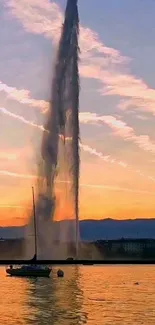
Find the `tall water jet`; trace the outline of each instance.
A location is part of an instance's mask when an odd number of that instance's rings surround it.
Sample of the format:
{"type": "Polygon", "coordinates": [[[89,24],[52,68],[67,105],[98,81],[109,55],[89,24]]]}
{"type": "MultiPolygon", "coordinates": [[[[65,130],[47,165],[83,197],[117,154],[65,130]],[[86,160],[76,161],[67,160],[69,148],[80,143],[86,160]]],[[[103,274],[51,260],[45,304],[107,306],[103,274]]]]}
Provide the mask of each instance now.
{"type": "Polygon", "coordinates": [[[79,73],[78,69],[79,55],[78,39],[79,35],[79,18],[78,13],[77,0],[68,0],[65,13],[65,18],[61,34],[57,55],[52,84],[50,105],[46,122],[44,127],[45,129],[42,140],[41,151],[41,169],[38,176],[39,181],[37,189],[36,209],[37,227],[38,258],[67,258],[67,251],[62,253],[61,244],[62,241],[66,242],[68,239],[76,244],[76,255],[78,255],[78,239],[79,235],[78,224],[79,180],[79,166],[80,162],[79,155],[79,73]],[[58,220],[64,220],[69,219],[68,223],[62,222],[62,229],[54,222],[58,220]],[[60,244],[60,248],[58,251],[58,245],[55,249],[55,242],[60,244]]]}

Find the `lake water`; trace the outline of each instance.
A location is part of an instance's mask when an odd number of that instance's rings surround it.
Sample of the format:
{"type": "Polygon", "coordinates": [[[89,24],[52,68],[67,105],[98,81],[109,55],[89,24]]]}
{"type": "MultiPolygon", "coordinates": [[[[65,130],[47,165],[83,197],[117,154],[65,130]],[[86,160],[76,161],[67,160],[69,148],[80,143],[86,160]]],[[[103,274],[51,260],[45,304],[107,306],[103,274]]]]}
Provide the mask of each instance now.
{"type": "Polygon", "coordinates": [[[103,266],[63,267],[65,274],[65,278],[57,278],[56,273],[58,267],[53,268],[53,272],[50,278],[41,278],[35,279],[6,277],[5,267],[0,267],[0,324],[14,325],[18,325],[22,324],[26,325],[31,324],[42,325],[46,324],[57,325],[76,325],[80,324],[97,325],[113,325],[144,324],[146,325],[155,324],[155,266],[142,266],[103,266]],[[139,285],[134,284],[139,281],[139,285]]]}

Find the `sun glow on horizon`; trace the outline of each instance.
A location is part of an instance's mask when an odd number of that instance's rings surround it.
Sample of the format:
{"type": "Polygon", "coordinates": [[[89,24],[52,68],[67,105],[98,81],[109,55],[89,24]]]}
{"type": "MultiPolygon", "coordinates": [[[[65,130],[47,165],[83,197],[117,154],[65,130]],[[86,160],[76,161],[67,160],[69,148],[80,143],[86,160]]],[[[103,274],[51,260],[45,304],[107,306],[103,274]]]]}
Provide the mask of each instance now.
{"type": "MultiPolygon", "coordinates": [[[[155,218],[155,207],[154,203],[155,189],[155,136],[154,132],[155,116],[155,82],[152,68],[155,55],[153,34],[148,32],[149,27],[146,19],[142,27],[140,21],[144,14],[142,6],[136,6],[132,1],[128,3],[129,11],[124,6],[118,14],[119,21],[102,19],[102,13],[114,16],[116,9],[113,2],[100,1],[100,10],[97,17],[94,12],[94,3],[90,1],[90,12],[86,20],[85,3],[79,0],[79,12],[85,13],[81,15],[80,36],[80,47],[81,51],[79,68],[81,85],[79,118],[81,138],[79,142],[81,164],[79,197],[80,219],[100,219],[109,218],[120,219],[155,218]],[[136,20],[127,14],[130,10],[137,12],[136,20]],[[120,29],[123,20],[124,28],[120,29]],[[116,32],[119,37],[115,37],[116,32]]],[[[49,106],[51,73],[51,58],[54,67],[55,55],[63,17],[62,1],[39,0],[34,3],[30,0],[2,0],[0,26],[2,31],[0,59],[0,113],[1,119],[0,130],[1,134],[0,143],[0,226],[25,225],[32,213],[32,198],[31,187],[34,186],[37,192],[37,172],[40,153],[40,145],[49,106]]],[[[66,179],[57,182],[58,199],[57,220],[72,218],[72,211],[67,196],[65,186],[66,179]]],[[[155,27],[155,20],[150,20],[152,31],[155,27]]],[[[148,5],[147,9],[150,16],[152,12],[148,5]]],[[[71,137],[66,139],[71,142],[71,137]]]]}

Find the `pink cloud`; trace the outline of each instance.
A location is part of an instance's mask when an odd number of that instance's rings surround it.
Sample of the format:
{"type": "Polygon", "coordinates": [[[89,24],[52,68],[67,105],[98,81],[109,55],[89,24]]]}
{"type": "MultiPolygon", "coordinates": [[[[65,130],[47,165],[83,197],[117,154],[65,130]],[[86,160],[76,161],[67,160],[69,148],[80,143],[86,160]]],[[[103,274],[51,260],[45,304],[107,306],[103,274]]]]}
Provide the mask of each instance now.
{"type": "MultiPolygon", "coordinates": [[[[113,131],[116,136],[119,136],[126,140],[128,140],[132,141],[138,145],[141,149],[155,153],[155,143],[153,143],[150,139],[148,135],[144,135],[136,136],[133,128],[128,126],[126,123],[121,120],[117,119],[114,117],[109,115],[105,116],[100,116],[95,113],[85,112],[79,114],[79,118],[81,123],[89,124],[96,124],[103,123],[109,126],[113,131]]],[[[3,107],[0,107],[0,112],[13,118],[33,127],[40,129],[42,131],[46,131],[43,125],[39,125],[36,123],[32,121],[26,120],[23,116],[15,114],[3,107]]]]}
{"type": "MultiPolygon", "coordinates": [[[[108,66],[104,69],[99,65],[81,65],[80,70],[81,76],[88,78],[92,78],[101,81],[101,86],[99,91],[101,95],[108,96],[118,96],[124,98],[117,107],[121,109],[125,110],[130,108],[137,109],[155,114],[155,90],[150,88],[145,84],[143,80],[139,79],[132,75],[126,74],[119,72],[114,69],[108,71],[108,66]]],[[[120,71],[121,69],[123,67],[120,67],[120,71]]]]}
{"type": "MultiPolygon", "coordinates": [[[[100,93],[104,95],[123,97],[123,102],[120,103],[119,108],[127,109],[131,107],[138,109],[155,113],[155,90],[148,87],[146,83],[143,80],[139,79],[133,75],[123,72],[124,67],[124,63],[128,63],[129,59],[121,55],[119,51],[113,48],[107,47],[100,39],[97,33],[89,28],[81,26],[80,31],[81,64],[80,69],[81,76],[88,78],[95,78],[101,82],[101,86],[100,93]]],[[[51,38],[55,45],[57,44],[60,34],[61,26],[63,19],[63,15],[61,9],[54,1],[50,2],[46,0],[4,0],[7,8],[9,8],[10,12],[19,20],[25,29],[25,30],[34,34],[41,34],[47,38],[51,38]]]]}
{"type": "MultiPolygon", "coordinates": [[[[63,20],[63,13],[60,7],[53,1],[49,2],[48,0],[8,0],[6,1],[4,0],[6,7],[10,9],[11,13],[21,22],[26,31],[30,32],[34,34],[42,34],[48,38],[52,38],[53,42],[57,43],[59,39],[63,20]]],[[[128,59],[122,56],[121,56],[119,51],[115,49],[106,46],[101,42],[97,33],[91,29],[80,26],[80,46],[82,50],[82,54],[83,58],[88,59],[92,57],[92,59],[97,59],[94,54],[101,54],[101,57],[98,57],[98,60],[102,59],[101,63],[102,65],[104,59],[110,63],[119,63],[124,62],[128,59]]]]}
{"type": "MultiPolygon", "coordinates": [[[[155,182],[155,178],[152,178],[154,177],[144,175],[140,170],[135,170],[125,162],[117,160],[109,155],[105,155],[101,152],[100,152],[88,145],[87,144],[79,143],[81,149],[85,152],[87,152],[92,155],[100,159],[105,162],[112,164],[116,164],[122,167],[123,168],[127,168],[131,171],[134,172],[140,176],[144,177],[144,178],[153,181],[151,182],[155,182]]],[[[0,112],[9,116],[10,117],[20,121],[32,127],[34,127],[40,130],[41,131],[47,131],[43,128],[44,127],[36,124],[36,123],[27,120],[22,116],[17,115],[10,112],[4,108],[0,107],[0,112]]],[[[1,170],[0,172],[0,176],[7,176],[16,177],[27,178],[32,179],[38,177],[34,175],[24,174],[20,174],[4,170],[1,170]]],[[[142,143],[143,147],[144,145],[144,140],[142,143]]],[[[67,140],[71,140],[69,137],[67,140]]],[[[88,122],[88,118],[87,116],[87,120],[88,122]]]]}
{"type": "Polygon", "coordinates": [[[86,112],[82,112],[79,116],[80,122],[83,123],[88,124],[86,123],[94,124],[98,124],[102,123],[106,124],[113,129],[117,136],[118,135],[124,138],[131,138],[132,135],[133,137],[133,128],[128,126],[127,125],[126,123],[121,120],[117,119],[113,116],[109,115],[102,116],[95,113],[86,112]]]}
{"type": "MultiPolygon", "coordinates": [[[[144,135],[136,136],[133,128],[128,126],[126,123],[112,116],[100,116],[95,113],[85,112],[79,115],[81,123],[88,123],[92,124],[104,123],[111,127],[115,135],[119,136],[127,140],[131,140],[144,150],[149,151],[153,153],[155,152],[155,144],[150,139],[148,135],[144,135]]],[[[43,113],[46,110],[48,110],[49,104],[48,102],[41,100],[37,100],[30,97],[30,92],[24,89],[18,90],[17,88],[11,87],[1,82],[0,83],[0,91],[3,91],[7,93],[9,97],[14,99],[23,104],[27,104],[33,106],[31,107],[36,107],[40,108],[43,113]]],[[[43,125],[39,125],[36,123],[27,120],[22,116],[12,113],[5,108],[0,106],[0,111],[9,116],[19,120],[26,124],[28,124],[34,127],[39,128],[43,131],[44,129],[43,125]]],[[[95,74],[95,69],[94,72],[95,74]]]]}
{"type": "Polygon", "coordinates": [[[79,117],[81,123],[90,124],[99,124],[103,123],[109,126],[112,130],[114,134],[115,135],[120,137],[124,139],[125,140],[132,141],[136,144],[142,149],[146,151],[148,151],[152,153],[155,153],[155,142],[152,142],[148,135],[136,135],[134,129],[126,124],[124,121],[117,119],[113,116],[109,115],[101,116],[94,113],[86,112],[82,112],[84,113],[80,113],[79,117]]]}
{"type": "Polygon", "coordinates": [[[22,104],[27,104],[33,107],[35,107],[41,109],[42,111],[46,110],[49,105],[48,102],[44,101],[45,100],[40,100],[32,99],[28,90],[22,89],[20,90],[14,87],[11,87],[5,84],[0,81],[0,91],[4,91],[8,96],[8,98],[14,99],[22,104]]]}
{"type": "MultiPolygon", "coordinates": [[[[80,146],[84,151],[89,153],[97,157],[98,157],[107,162],[114,163],[116,162],[117,163],[123,167],[127,167],[127,164],[123,162],[118,161],[118,162],[109,155],[104,155],[100,152],[99,152],[95,149],[94,149],[87,145],[80,143],[80,146]]],[[[39,125],[31,121],[27,120],[22,116],[12,113],[10,111],[3,107],[0,107],[0,112],[12,118],[30,126],[38,129],[41,131],[45,131],[49,132],[41,125],[39,125]]],[[[67,140],[71,141],[71,138],[67,138],[67,140]]],[[[60,138],[62,138],[61,136],[60,134],[60,138]]]]}

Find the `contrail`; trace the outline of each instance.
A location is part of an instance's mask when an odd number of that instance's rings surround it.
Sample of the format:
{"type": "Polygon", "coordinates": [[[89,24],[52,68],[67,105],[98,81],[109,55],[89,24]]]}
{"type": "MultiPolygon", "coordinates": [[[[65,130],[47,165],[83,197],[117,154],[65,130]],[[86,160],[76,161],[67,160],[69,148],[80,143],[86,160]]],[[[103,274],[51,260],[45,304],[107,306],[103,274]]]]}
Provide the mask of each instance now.
{"type": "MultiPolygon", "coordinates": [[[[94,184],[80,183],[79,186],[81,187],[93,189],[93,188],[101,190],[104,189],[111,191],[121,191],[134,193],[141,194],[147,194],[152,195],[154,196],[155,194],[152,190],[152,192],[144,190],[137,190],[123,187],[106,185],[104,184],[94,184]]],[[[31,179],[38,179],[38,176],[36,175],[23,174],[15,173],[4,170],[0,170],[0,176],[6,176],[18,178],[31,179]]],[[[71,183],[70,181],[56,180],[57,185],[58,184],[65,183],[71,183]]],[[[11,206],[9,207],[14,207],[12,206],[11,206]]],[[[2,206],[1,204],[0,207],[2,206]]],[[[6,206],[8,206],[7,204],[6,206]]]]}
{"type": "Polygon", "coordinates": [[[37,179],[38,177],[34,175],[25,174],[21,174],[7,171],[8,170],[0,170],[0,176],[7,176],[19,178],[32,179],[37,179]]]}
{"type": "Polygon", "coordinates": [[[0,112],[11,117],[24,123],[25,124],[29,125],[33,127],[35,127],[41,130],[41,131],[45,131],[45,128],[41,125],[39,125],[31,121],[27,120],[22,116],[12,113],[5,108],[4,107],[0,107],[0,112]]]}
{"type": "Polygon", "coordinates": [[[116,163],[118,164],[124,168],[128,167],[128,166],[125,162],[119,161],[118,161],[115,159],[111,158],[111,156],[109,155],[103,155],[103,153],[101,152],[99,152],[95,149],[87,145],[80,143],[80,146],[84,151],[96,156],[101,159],[105,161],[106,162],[113,163],[111,164],[116,163]]]}
{"type": "MultiPolygon", "coordinates": [[[[89,146],[80,142],[79,145],[82,150],[88,153],[101,159],[105,162],[113,164],[117,164],[121,166],[123,168],[128,168],[140,176],[148,179],[152,181],[153,182],[155,182],[155,178],[151,176],[144,175],[140,170],[135,170],[125,162],[119,161],[109,155],[105,155],[101,152],[98,152],[96,149],[89,146]]],[[[5,108],[4,107],[0,107],[0,112],[23,123],[36,128],[43,132],[48,133],[49,133],[49,131],[45,129],[43,125],[38,125],[38,124],[24,118],[23,116],[15,114],[11,112],[5,108]]],[[[65,139],[66,143],[68,141],[72,141],[72,137],[67,137],[66,135],[65,139]]],[[[60,134],[59,133],[59,137],[62,141],[64,138],[64,136],[60,134]]]]}
{"type": "Polygon", "coordinates": [[[154,197],[155,193],[152,191],[153,192],[142,190],[136,190],[128,188],[121,187],[117,186],[111,186],[100,184],[85,184],[81,183],[80,186],[83,187],[92,188],[93,190],[93,188],[101,190],[104,189],[112,191],[121,191],[133,193],[138,194],[146,194],[153,195],[154,197]]]}
{"type": "Polygon", "coordinates": [[[12,205],[8,205],[0,204],[0,209],[11,209],[9,208],[14,209],[26,209],[24,208],[29,209],[33,209],[30,207],[26,207],[28,206],[24,207],[26,206],[12,205]]]}
{"type": "MultiPolygon", "coordinates": [[[[38,124],[24,118],[23,116],[15,114],[11,112],[5,108],[4,107],[0,107],[0,112],[10,117],[20,121],[23,122],[23,123],[41,130],[42,131],[46,132],[44,133],[49,133],[49,130],[44,128],[44,126],[42,125],[38,125],[38,124]]],[[[87,145],[80,143],[80,147],[85,151],[90,153],[91,154],[103,159],[104,161],[108,162],[115,163],[116,161],[116,159],[112,159],[110,155],[104,155],[96,150],[87,145]]],[[[119,162],[119,160],[117,163],[121,165],[123,167],[127,167],[127,164],[123,162],[119,162]]],[[[69,137],[65,136],[65,139],[67,141],[72,141],[72,137],[71,136],[69,137]]],[[[64,136],[61,134],[60,134],[57,136],[63,140],[64,138],[64,136]]],[[[48,124],[47,127],[48,129],[48,124]]]]}
{"type": "MultiPolygon", "coordinates": [[[[5,108],[4,107],[0,107],[0,112],[23,123],[41,130],[42,132],[43,130],[46,134],[49,133],[49,130],[44,128],[44,126],[43,125],[39,125],[36,123],[32,121],[25,119],[23,116],[15,114],[11,112],[5,108]]],[[[89,153],[102,159],[107,162],[113,163],[117,163],[123,167],[127,167],[127,164],[123,162],[117,161],[115,161],[117,160],[110,157],[112,156],[108,155],[104,155],[91,147],[85,144],[81,143],[79,143],[79,145],[84,151],[89,153]]],[[[72,141],[72,137],[70,135],[70,137],[65,136],[65,141],[72,141]]],[[[64,135],[60,134],[57,136],[63,140],[64,140],[64,135]]]]}

